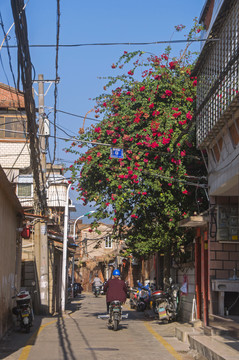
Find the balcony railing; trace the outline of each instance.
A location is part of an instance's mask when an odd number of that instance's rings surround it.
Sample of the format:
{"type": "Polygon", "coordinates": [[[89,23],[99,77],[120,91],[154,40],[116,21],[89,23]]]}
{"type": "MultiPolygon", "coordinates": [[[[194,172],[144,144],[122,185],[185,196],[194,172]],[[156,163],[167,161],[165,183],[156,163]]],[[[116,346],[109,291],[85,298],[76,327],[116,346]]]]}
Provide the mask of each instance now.
{"type": "Polygon", "coordinates": [[[198,78],[197,97],[197,142],[200,147],[208,146],[215,137],[233,111],[233,107],[237,107],[238,99],[239,53],[239,1],[231,1],[225,10],[219,15],[211,32],[210,37],[218,39],[217,41],[211,42],[201,54],[198,62],[197,73],[198,78]]]}

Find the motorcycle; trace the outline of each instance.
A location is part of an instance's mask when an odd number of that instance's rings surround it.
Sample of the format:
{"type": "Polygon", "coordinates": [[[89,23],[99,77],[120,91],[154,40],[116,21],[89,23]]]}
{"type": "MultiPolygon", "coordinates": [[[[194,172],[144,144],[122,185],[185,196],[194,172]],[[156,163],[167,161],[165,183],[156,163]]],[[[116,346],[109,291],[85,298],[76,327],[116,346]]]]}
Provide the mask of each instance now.
{"type": "Polygon", "coordinates": [[[111,302],[109,306],[109,314],[103,315],[98,315],[98,318],[108,318],[108,328],[112,328],[115,331],[117,331],[119,326],[120,321],[124,318],[128,318],[128,313],[123,315],[122,312],[122,304],[119,300],[115,300],[111,302]]]}
{"type": "Polygon", "coordinates": [[[165,291],[161,290],[157,290],[152,293],[153,308],[156,314],[157,312],[158,315],[160,320],[173,321],[175,321],[177,317],[179,308],[179,287],[175,284],[172,283],[172,279],[170,277],[169,281],[169,285],[167,289],[165,291]]]}
{"type": "Polygon", "coordinates": [[[21,290],[21,291],[11,298],[16,299],[16,302],[17,306],[13,307],[12,311],[15,316],[16,316],[21,328],[25,329],[28,334],[30,332],[30,328],[33,324],[34,317],[31,302],[31,297],[29,292],[25,290],[21,290]]]}
{"type": "Polygon", "coordinates": [[[102,294],[102,286],[94,286],[94,291],[93,292],[96,298],[97,297],[101,294],[102,294]]]}
{"type": "Polygon", "coordinates": [[[130,307],[135,309],[138,311],[142,312],[149,306],[151,298],[151,290],[149,284],[148,284],[145,286],[143,286],[138,280],[138,289],[133,289],[131,290],[130,307]]]}
{"type": "Polygon", "coordinates": [[[122,317],[122,305],[120,301],[113,301],[110,303],[109,310],[109,325],[111,325],[112,326],[114,331],[117,331],[118,329],[119,322],[121,321],[122,317]]]}

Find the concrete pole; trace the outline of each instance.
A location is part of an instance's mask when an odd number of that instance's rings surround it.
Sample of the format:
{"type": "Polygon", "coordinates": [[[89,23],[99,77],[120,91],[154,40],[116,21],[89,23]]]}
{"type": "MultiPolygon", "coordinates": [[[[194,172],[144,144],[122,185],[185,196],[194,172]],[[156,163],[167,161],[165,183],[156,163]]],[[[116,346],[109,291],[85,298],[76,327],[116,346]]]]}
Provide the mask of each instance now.
{"type": "Polygon", "coordinates": [[[71,184],[67,184],[66,199],[65,205],[64,220],[64,227],[63,246],[63,250],[62,269],[62,276],[61,295],[61,307],[62,315],[65,311],[66,295],[66,287],[67,281],[66,283],[67,273],[67,238],[68,230],[69,210],[69,191],[71,184]]]}
{"type": "MultiPolygon", "coordinates": [[[[48,259],[49,261],[48,252],[47,222],[43,220],[39,224],[37,228],[39,232],[40,250],[40,261],[39,283],[41,306],[40,312],[44,314],[49,314],[49,270],[48,259]]],[[[44,79],[42,73],[38,77],[38,102],[39,124],[39,134],[44,136],[39,136],[40,148],[41,153],[40,156],[41,164],[43,175],[43,182],[41,179],[41,184],[42,190],[45,186],[46,178],[46,139],[44,129],[44,79]]]]}
{"type": "MultiPolygon", "coordinates": [[[[49,266],[48,247],[47,228],[47,224],[45,220],[39,220],[35,227],[35,253],[37,272],[37,279],[39,291],[39,301],[40,305],[38,311],[42,314],[49,314],[49,266]]],[[[38,75],[38,103],[39,125],[39,135],[40,153],[40,158],[41,166],[43,174],[43,178],[40,179],[41,183],[41,189],[43,190],[45,186],[46,172],[46,140],[44,130],[44,80],[43,75],[38,75]]],[[[37,214],[42,215],[46,214],[41,214],[38,207],[36,207],[35,210],[37,214]]]]}

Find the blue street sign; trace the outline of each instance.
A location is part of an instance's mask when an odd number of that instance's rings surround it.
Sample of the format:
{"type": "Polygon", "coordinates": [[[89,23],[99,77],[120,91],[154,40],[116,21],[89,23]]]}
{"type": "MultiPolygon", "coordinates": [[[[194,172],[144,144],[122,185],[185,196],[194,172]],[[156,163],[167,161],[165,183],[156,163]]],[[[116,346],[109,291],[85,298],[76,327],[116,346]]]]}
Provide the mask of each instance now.
{"type": "Polygon", "coordinates": [[[123,159],[124,155],[123,153],[123,149],[119,148],[111,148],[110,155],[113,158],[123,159]]]}

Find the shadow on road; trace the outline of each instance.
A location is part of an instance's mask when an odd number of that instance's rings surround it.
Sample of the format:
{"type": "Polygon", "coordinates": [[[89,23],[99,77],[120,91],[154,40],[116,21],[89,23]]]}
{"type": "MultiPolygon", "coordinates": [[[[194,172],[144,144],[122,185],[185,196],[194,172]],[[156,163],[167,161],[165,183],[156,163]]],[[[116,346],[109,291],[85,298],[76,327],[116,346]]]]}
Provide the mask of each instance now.
{"type": "MultiPolygon", "coordinates": [[[[3,339],[1,340],[0,341],[0,359],[4,359],[8,356],[23,348],[28,345],[34,345],[37,337],[37,334],[41,326],[42,322],[42,317],[40,316],[35,316],[34,322],[32,327],[30,333],[26,333],[25,331],[20,329],[20,327],[15,325],[9,333],[5,335],[3,339]]],[[[52,317],[48,318],[52,320],[52,317]]]]}

